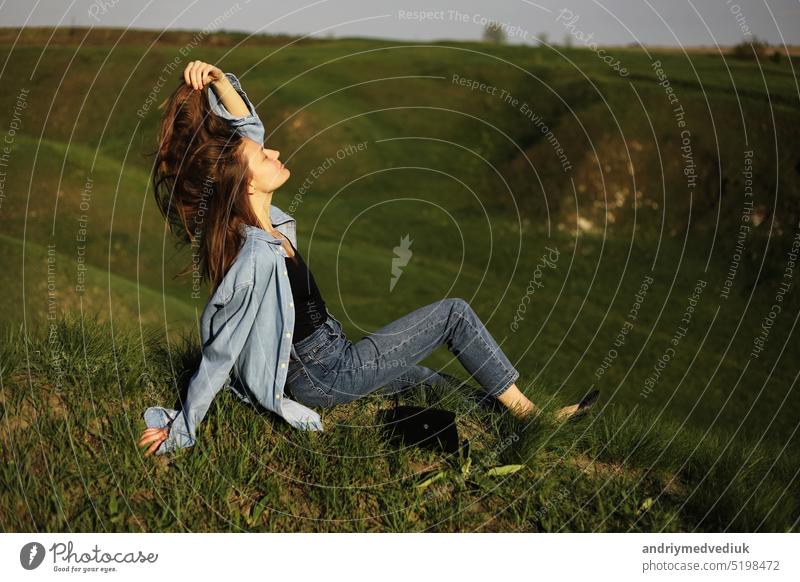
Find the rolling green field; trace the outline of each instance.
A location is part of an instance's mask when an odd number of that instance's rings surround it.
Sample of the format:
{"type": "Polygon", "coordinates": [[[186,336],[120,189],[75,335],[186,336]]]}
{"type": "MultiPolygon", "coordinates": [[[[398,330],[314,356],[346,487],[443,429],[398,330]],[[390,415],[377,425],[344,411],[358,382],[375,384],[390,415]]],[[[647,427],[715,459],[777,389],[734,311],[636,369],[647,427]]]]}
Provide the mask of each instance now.
{"type": "MultiPolygon", "coordinates": [[[[185,54],[181,42],[90,42],[60,35],[51,43],[3,38],[2,155],[0,262],[3,272],[1,391],[3,472],[0,515],[4,531],[783,531],[796,530],[800,513],[798,425],[797,250],[800,243],[800,94],[791,61],[739,62],[717,55],[613,49],[631,74],[622,78],[588,50],[445,42],[422,45],[362,39],[310,40],[288,46],[258,38],[234,46],[201,46],[185,54]],[[276,148],[293,175],[272,202],[298,219],[298,244],[328,305],[353,342],[422,305],[450,296],[467,299],[520,372],[519,388],[547,410],[574,401],[594,385],[603,391],[595,413],[582,421],[556,427],[544,418],[525,425],[500,411],[475,407],[470,391],[420,387],[404,400],[454,409],[471,453],[457,457],[392,445],[383,438],[375,414],[392,403],[376,395],[323,412],[325,433],[298,432],[270,413],[246,409],[228,392],[218,394],[191,449],[147,460],[136,446],[148,405],[173,405],[199,360],[198,319],[209,291],[173,277],[190,259],[187,249],[176,249],[154,202],[148,179],[160,104],[180,81],[184,64],[198,58],[238,75],[266,126],[268,147],[276,148]],[[412,238],[410,260],[391,289],[392,259],[404,236],[412,238]],[[489,467],[521,464],[506,475],[487,475],[489,467]]],[[[460,364],[443,346],[421,363],[467,379],[460,364]]]]}

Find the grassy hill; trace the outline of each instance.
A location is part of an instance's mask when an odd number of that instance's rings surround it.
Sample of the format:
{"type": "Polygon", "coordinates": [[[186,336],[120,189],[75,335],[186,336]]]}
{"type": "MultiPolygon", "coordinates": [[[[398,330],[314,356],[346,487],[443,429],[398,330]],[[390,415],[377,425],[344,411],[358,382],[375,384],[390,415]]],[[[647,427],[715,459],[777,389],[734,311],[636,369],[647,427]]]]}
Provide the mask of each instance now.
{"type": "Polygon", "coordinates": [[[49,339],[3,342],[3,378],[13,389],[3,391],[3,485],[0,501],[6,530],[62,531],[67,523],[76,531],[792,531],[798,511],[796,450],[728,438],[716,430],[698,430],[641,408],[608,403],[597,414],[560,426],[549,421],[549,411],[567,402],[552,389],[521,382],[521,389],[546,408],[547,414],[528,424],[476,402],[480,391],[421,385],[403,396],[402,403],[443,407],[456,412],[459,434],[468,444],[452,455],[389,442],[377,419],[388,401],[375,393],[346,406],[320,410],[327,429],[321,434],[296,430],[267,411],[245,408],[232,393],[223,390],[216,398],[193,448],[145,460],[137,449],[142,407],[152,402],[172,402],[171,388],[184,390],[198,355],[188,340],[168,348],[154,336],[112,332],[108,326],[89,319],[81,324],[69,317],[57,323],[49,339]]]}
{"type": "MultiPolygon", "coordinates": [[[[0,126],[7,134],[1,202],[0,264],[4,269],[2,390],[4,489],[1,503],[7,528],[149,530],[171,529],[402,530],[796,530],[798,365],[796,267],[791,253],[800,222],[797,84],[791,61],[751,63],[717,55],[613,49],[632,74],[621,78],[590,51],[444,42],[425,45],[361,39],[312,40],[283,47],[283,39],[215,35],[185,56],[185,33],[150,42],[157,33],[106,31],[55,36],[2,37],[5,67],[0,126]],[[328,304],[354,341],[419,306],[447,297],[467,298],[521,373],[520,388],[548,408],[572,401],[593,385],[604,391],[596,416],[572,426],[516,425],[506,414],[476,410],[467,394],[409,395],[459,412],[460,429],[471,439],[471,466],[436,454],[391,447],[381,439],[374,414],[388,403],[377,396],[324,412],[332,429],[321,435],[302,434],[221,394],[202,425],[197,449],[145,464],[135,446],[146,406],[172,404],[197,362],[197,318],[209,291],[172,277],[190,258],[174,248],[147,186],[159,104],[179,81],[185,63],[198,57],[238,74],[292,176],[272,202],[297,217],[300,247],[328,304]],[[413,256],[390,291],[393,249],[408,234],[413,256]],[[490,465],[522,464],[525,468],[497,479],[481,476],[490,465]],[[559,251],[554,268],[540,266],[548,248],[559,251]],[[421,492],[410,485],[438,474],[421,492]]],[[[423,363],[465,378],[459,362],[442,347],[423,363]]]]}

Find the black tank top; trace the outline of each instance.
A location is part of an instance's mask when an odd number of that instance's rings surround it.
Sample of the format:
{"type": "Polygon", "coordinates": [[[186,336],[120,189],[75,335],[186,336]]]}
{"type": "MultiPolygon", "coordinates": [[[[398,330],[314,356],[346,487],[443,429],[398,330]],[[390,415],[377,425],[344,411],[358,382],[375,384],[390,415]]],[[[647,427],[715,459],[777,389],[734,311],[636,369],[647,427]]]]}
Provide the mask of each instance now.
{"type": "Polygon", "coordinates": [[[295,319],[292,343],[296,343],[309,335],[326,321],[328,316],[325,303],[322,297],[312,274],[308,269],[301,255],[290,241],[288,241],[294,252],[294,257],[285,257],[286,268],[290,281],[295,307],[295,319]]]}

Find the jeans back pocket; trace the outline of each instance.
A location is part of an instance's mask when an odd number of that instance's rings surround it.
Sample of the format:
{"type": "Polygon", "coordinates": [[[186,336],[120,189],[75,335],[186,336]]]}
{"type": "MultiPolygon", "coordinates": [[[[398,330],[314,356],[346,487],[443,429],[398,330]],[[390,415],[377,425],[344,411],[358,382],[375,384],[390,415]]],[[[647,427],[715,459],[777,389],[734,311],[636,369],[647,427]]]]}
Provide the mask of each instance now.
{"type": "Polygon", "coordinates": [[[287,376],[286,387],[292,398],[307,406],[311,406],[327,408],[333,406],[333,397],[332,390],[329,386],[317,379],[313,370],[309,370],[307,365],[300,361],[294,361],[290,367],[291,368],[287,376]]]}
{"type": "Polygon", "coordinates": [[[342,352],[345,347],[347,341],[334,324],[326,327],[323,341],[313,349],[307,352],[304,356],[312,367],[318,369],[321,375],[326,376],[335,375],[340,363],[342,352]]]}

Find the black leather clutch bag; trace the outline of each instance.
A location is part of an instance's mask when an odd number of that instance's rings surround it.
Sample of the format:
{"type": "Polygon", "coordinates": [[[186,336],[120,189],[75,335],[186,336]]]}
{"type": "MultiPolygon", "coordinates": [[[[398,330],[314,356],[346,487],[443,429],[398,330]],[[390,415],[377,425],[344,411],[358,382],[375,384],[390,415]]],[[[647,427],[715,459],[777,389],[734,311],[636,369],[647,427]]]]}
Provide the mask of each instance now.
{"type": "Polygon", "coordinates": [[[403,405],[383,412],[383,424],[390,440],[408,445],[417,445],[423,448],[453,453],[457,451],[459,446],[459,438],[455,422],[455,413],[442,409],[403,405]]]}

